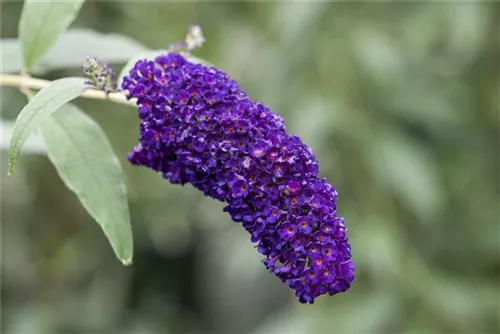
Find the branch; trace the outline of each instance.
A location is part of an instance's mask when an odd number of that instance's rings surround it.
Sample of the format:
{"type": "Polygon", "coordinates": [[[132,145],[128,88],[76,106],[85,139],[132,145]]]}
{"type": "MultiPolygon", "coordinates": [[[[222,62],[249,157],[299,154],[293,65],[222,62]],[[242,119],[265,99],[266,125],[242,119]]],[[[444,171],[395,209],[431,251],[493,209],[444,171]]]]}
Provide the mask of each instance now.
{"type": "MultiPolygon", "coordinates": [[[[39,90],[44,88],[50,85],[52,81],[34,78],[20,75],[0,74],[0,86],[6,86],[22,88],[27,89],[34,89],[39,90]]],[[[105,92],[94,89],[89,89],[84,92],[80,97],[92,99],[103,100],[108,100],[114,102],[136,107],[135,100],[127,100],[126,96],[122,93],[112,93],[106,94],[105,92]]]]}

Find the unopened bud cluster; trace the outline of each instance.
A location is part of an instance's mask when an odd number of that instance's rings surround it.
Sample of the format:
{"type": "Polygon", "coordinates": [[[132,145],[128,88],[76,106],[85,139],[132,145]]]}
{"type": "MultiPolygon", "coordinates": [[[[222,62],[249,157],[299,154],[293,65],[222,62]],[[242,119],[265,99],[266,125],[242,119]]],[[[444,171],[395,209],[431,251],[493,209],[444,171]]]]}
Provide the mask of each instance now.
{"type": "Polygon", "coordinates": [[[87,83],[92,86],[107,93],[110,93],[116,91],[116,83],[115,81],[116,75],[110,67],[106,64],[96,59],[97,58],[87,57],[86,62],[82,65],[82,69],[85,77],[88,79],[87,83]]]}

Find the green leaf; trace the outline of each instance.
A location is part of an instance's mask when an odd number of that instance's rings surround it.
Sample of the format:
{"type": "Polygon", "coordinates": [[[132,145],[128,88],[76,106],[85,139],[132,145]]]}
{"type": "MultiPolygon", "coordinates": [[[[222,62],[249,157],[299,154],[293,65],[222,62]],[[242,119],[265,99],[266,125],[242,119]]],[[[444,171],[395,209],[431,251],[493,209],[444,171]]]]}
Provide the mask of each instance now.
{"type": "Polygon", "coordinates": [[[19,24],[19,36],[22,44],[24,64],[25,68],[29,69],[47,52],[76,17],[84,1],[82,0],[76,0],[64,2],[60,1],[50,1],[46,2],[31,0],[26,0],[24,5],[19,24]]]}
{"type": "MultiPolygon", "coordinates": [[[[80,67],[85,60],[87,56],[92,56],[106,63],[126,63],[131,57],[147,50],[147,48],[138,42],[126,36],[118,34],[104,34],[88,29],[70,29],[64,32],[50,50],[33,67],[31,73],[42,74],[47,73],[48,71],[67,68],[75,68],[80,67]]],[[[16,39],[2,39],[0,42],[2,53],[2,67],[1,71],[4,73],[17,73],[21,71],[22,67],[21,43],[16,39]]]]}
{"type": "Polygon", "coordinates": [[[148,49],[145,46],[134,40],[126,36],[114,33],[110,34],[104,34],[88,29],[71,29],[63,34],[58,41],[45,57],[41,60],[39,64],[41,68],[52,68],[55,66],[74,67],[79,67],[85,60],[87,56],[95,57],[101,61],[108,63],[125,63],[133,56],[148,49]]]}
{"type": "MultiPolygon", "coordinates": [[[[166,50],[149,50],[151,51],[144,52],[136,55],[130,59],[127,63],[122,69],[119,75],[118,80],[118,86],[120,89],[124,77],[128,75],[130,71],[134,66],[137,61],[145,59],[154,60],[158,55],[166,54],[170,51],[166,50]]],[[[198,63],[208,66],[215,66],[210,63],[202,59],[195,57],[191,55],[184,55],[189,62],[197,64],[198,63]]]]}
{"type": "Polygon", "coordinates": [[[40,90],[26,106],[22,109],[17,118],[15,124],[10,142],[9,159],[9,167],[8,171],[9,175],[14,172],[18,156],[24,144],[34,129],[39,125],[41,121],[63,105],[77,97],[87,89],[84,78],[64,78],[55,81],[50,85],[40,90]]]}
{"type": "Polygon", "coordinates": [[[45,141],[49,158],[67,187],[76,194],[83,206],[101,227],[109,241],[117,257],[123,264],[128,265],[132,263],[133,244],[126,190],[123,170],[116,156],[106,135],[98,124],[74,105],[67,104],[45,119],[41,124],[42,135],[45,141]]]}
{"type": "MultiPolygon", "coordinates": [[[[25,143],[23,148],[22,153],[31,154],[41,154],[46,155],[46,149],[43,140],[39,134],[35,132],[25,143]]],[[[9,148],[9,140],[13,132],[14,126],[14,122],[9,120],[1,119],[0,117],[0,128],[1,136],[0,149],[3,151],[7,151],[9,148]]]]}

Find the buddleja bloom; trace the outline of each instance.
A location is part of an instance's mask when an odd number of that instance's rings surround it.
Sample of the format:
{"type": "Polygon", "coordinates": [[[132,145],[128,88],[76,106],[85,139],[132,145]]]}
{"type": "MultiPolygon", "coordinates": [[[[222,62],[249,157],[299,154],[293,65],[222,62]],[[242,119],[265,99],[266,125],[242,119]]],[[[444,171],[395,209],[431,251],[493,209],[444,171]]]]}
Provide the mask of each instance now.
{"type": "Polygon", "coordinates": [[[88,79],[87,83],[95,87],[100,90],[104,91],[108,93],[116,91],[116,84],[115,80],[116,75],[110,67],[106,64],[101,62],[95,58],[87,57],[85,64],[82,65],[82,69],[85,77],[88,79]]]}
{"type": "Polygon", "coordinates": [[[318,175],[318,163],[313,153],[297,136],[286,133],[283,119],[263,104],[250,99],[238,84],[221,71],[215,68],[189,62],[179,54],[171,53],[157,57],[154,61],[140,60],[124,79],[122,89],[128,91],[128,98],[137,98],[138,112],[141,119],[139,143],[127,157],[132,164],[146,166],[160,173],[173,184],[191,184],[208,196],[228,203],[224,210],[249,232],[251,241],[257,243],[257,250],[267,258],[263,262],[267,268],[294,289],[300,302],[312,303],[317,296],[328,293],[332,295],[348,289],[354,277],[354,268],[343,218],[336,216],[337,193],[334,188],[318,175]]]}

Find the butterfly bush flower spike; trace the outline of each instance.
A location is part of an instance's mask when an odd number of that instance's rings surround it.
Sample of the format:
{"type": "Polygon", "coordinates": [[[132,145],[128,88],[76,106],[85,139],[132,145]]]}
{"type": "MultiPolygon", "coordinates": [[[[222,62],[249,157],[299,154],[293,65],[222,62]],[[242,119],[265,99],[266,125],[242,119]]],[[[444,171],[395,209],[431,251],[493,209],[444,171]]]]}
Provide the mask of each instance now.
{"type": "Polygon", "coordinates": [[[106,64],[101,62],[95,58],[87,57],[86,62],[82,65],[82,69],[85,77],[88,79],[87,84],[92,86],[107,93],[116,92],[116,83],[115,81],[116,75],[110,67],[106,64]]]}
{"type": "Polygon", "coordinates": [[[267,269],[292,288],[301,303],[313,303],[316,297],[325,294],[333,295],[347,290],[354,278],[354,267],[344,221],[336,212],[337,192],[325,179],[318,176],[319,168],[315,155],[297,136],[286,132],[283,118],[273,112],[264,104],[252,100],[235,81],[216,68],[188,62],[181,54],[169,53],[152,60],[139,60],[123,81],[122,89],[127,92],[129,98],[136,98],[141,121],[139,143],[127,157],[132,164],[145,166],[159,172],[173,184],[190,184],[206,195],[226,203],[224,210],[247,230],[258,251],[266,258],[262,261],[267,269]]]}

